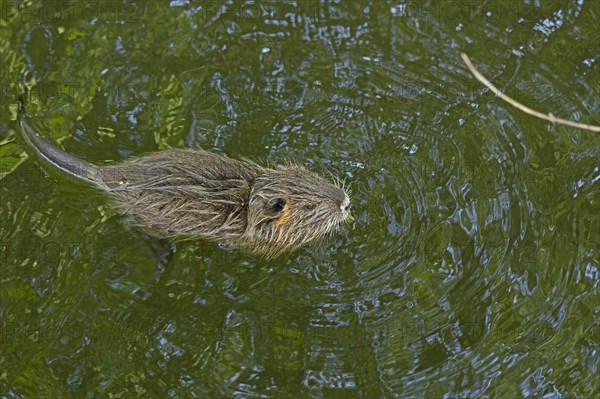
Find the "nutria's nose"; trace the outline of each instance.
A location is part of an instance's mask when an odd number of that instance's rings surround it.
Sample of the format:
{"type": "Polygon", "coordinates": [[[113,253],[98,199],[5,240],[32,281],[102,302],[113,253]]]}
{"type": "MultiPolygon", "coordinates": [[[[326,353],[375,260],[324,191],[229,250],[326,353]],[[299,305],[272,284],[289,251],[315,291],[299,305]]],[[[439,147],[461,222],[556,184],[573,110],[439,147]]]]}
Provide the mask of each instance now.
{"type": "Polygon", "coordinates": [[[350,200],[348,196],[346,194],[340,205],[340,208],[343,214],[345,215],[349,214],[350,210],[350,200]]]}

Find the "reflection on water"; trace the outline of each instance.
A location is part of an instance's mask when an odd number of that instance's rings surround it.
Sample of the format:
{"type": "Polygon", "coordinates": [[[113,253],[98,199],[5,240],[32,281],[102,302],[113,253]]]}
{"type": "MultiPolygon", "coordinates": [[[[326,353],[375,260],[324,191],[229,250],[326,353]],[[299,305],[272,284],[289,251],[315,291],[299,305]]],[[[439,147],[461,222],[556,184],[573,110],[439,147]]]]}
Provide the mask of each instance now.
{"type": "Polygon", "coordinates": [[[527,105],[569,119],[599,124],[598,5],[592,1],[544,2],[541,6],[524,1],[463,4],[456,2],[323,2],[277,3],[172,1],[168,4],[115,2],[97,5],[33,1],[23,5],[3,4],[2,25],[7,27],[0,36],[2,96],[13,105],[21,86],[31,87],[31,108],[68,150],[93,162],[113,161],[166,147],[201,147],[237,157],[283,162],[291,159],[351,183],[355,222],[342,236],[269,262],[202,243],[180,243],[167,269],[158,268],[149,242],[108,206],[105,197],[74,182],[47,176],[22,154],[10,107],[0,108],[2,213],[1,374],[3,397],[96,396],[283,398],[492,397],[593,397],[598,391],[598,295],[600,260],[600,136],[539,121],[508,107],[472,78],[458,55],[466,50],[484,74],[508,94],[527,105]]]}

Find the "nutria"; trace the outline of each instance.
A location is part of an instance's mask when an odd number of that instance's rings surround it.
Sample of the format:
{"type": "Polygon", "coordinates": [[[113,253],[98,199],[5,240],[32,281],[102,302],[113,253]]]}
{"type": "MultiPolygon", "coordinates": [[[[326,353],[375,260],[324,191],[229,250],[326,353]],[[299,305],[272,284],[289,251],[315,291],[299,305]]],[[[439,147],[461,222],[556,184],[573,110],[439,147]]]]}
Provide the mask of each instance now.
{"type": "Polygon", "coordinates": [[[111,194],[119,208],[132,216],[136,224],[157,237],[168,238],[202,238],[226,243],[231,247],[270,257],[298,248],[338,230],[349,217],[350,199],[344,190],[300,166],[290,165],[273,168],[262,167],[252,162],[236,160],[202,150],[171,149],[157,152],[110,166],[93,165],[63,151],[41,138],[40,131],[21,107],[19,121],[25,140],[36,155],[60,170],[98,187],[111,194]]]}

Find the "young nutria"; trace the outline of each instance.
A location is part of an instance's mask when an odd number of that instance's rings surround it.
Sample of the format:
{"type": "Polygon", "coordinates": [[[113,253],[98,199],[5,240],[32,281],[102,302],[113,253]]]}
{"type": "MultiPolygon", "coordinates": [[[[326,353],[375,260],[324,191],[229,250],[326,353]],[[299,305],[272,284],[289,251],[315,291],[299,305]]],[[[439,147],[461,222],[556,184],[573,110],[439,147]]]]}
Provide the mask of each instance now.
{"type": "Polygon", "coordinates": [[[285,251],[293,250],[338,230],[349,217],[350,200],[345,191],[302,167],[293,165],[279,167],[275,169],[265,168],[248,161],[240,161],[200,150],[170,149],[127,161],[121,164],[102,167],[90,164],[57,148],[41,138],[39,130],[22,108],[18,119],[25,139],[38,156],[64,172],[95,185],[111,194],[124,212],[133,216],[137,224],[154,235],[166,238],[200,238],[227,243],[229,246],[269,257],[278,255],[285,251]]]}

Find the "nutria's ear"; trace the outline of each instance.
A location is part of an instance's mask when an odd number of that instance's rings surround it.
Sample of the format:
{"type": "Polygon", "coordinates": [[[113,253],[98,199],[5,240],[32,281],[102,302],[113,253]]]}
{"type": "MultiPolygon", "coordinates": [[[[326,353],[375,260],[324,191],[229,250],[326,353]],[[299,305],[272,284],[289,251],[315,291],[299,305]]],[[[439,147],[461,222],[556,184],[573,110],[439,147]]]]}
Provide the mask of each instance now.
{"type": "Polygon", "coordinates": [[[270,200],[265,204],[265,207],[268,214],[274,216],[279,214],[284,210],[285,206],[286,203],[284,199],[280,198],[277,197],[270,200]]]}

